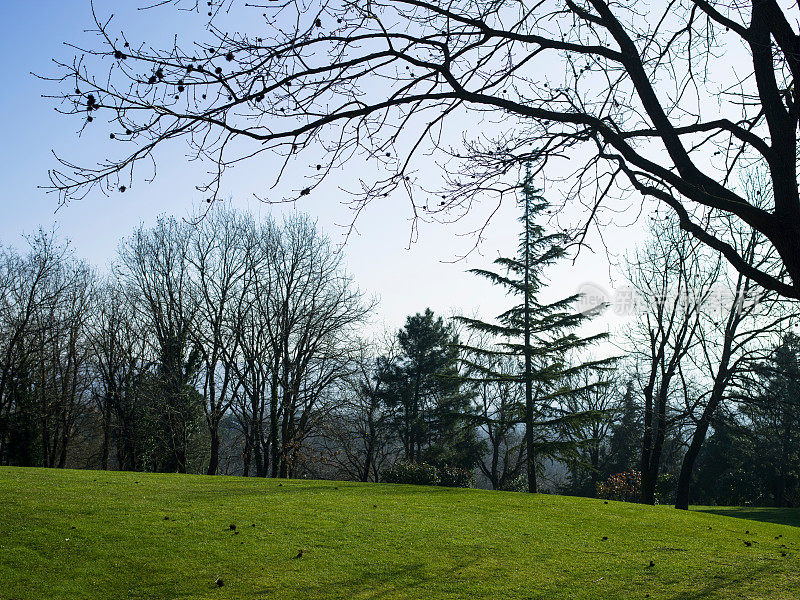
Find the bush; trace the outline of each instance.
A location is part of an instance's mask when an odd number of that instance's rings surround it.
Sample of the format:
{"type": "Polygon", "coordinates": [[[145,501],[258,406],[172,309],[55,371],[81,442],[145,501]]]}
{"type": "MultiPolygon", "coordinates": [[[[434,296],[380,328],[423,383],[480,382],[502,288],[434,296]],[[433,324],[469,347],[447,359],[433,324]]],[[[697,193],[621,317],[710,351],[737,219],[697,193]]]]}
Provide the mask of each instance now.
{"type": "Polygon", "coordinates": [[[435,466],[425,463],[419,463],[400,461],[381,473],[381,480],[386,483],[397,483],[421,485],[438,485],[438,474],[435,466]]]}
{"type": "Polygon", "coordinates": [[[507,491],[524,493],[528,491],[528,482],[527,473],[523,473],[510,481],[506,482],[502,489],[503,491],[507,491]]]}
{"type": "Polygon", "coordinates": [[[435,485],[449,487],[470,488],[473,484],[473,475],[471,471],[460,467],[448,465],[438,468],[428,463],[419,463],[404,461],[400,461],[381,473],[381,481],[388,483],[396,483],[422,485],[435,485]]]}
{"type": "Polygon", "coordinates": [[[597,483],[597,496],[604,499],[628,502],[638,502],[641,496],[641,472],[633,470],[623,473],[619,473],[611,476],[604,482],[597,483]]]}
{"type": "Polygon", "coordinates": [[[438,485],[447,487],[470,488],[473,484],[473,473],[469,470],[459,467],[447,465],[438,469],[438,485]]]}

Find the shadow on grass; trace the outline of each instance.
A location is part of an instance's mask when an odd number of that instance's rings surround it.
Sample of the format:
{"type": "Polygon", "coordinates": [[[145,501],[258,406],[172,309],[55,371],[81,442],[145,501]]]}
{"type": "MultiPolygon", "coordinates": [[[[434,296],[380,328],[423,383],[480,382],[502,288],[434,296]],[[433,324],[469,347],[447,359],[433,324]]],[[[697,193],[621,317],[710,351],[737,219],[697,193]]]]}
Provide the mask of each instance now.
{"type": "Polygon", "coordinates": [[[697,512],[701,512],[718,515],[791,526],[800,527],[800,508],[779,508],[757,507],[703,507],[695,509],[697,512]]]}
{"type": "Polygon", "coordinates": [[[742,588],[745,583],[756,581],[769,581],[774,574],[771,565],[764,565],[759,567],[750,569],[747,573],[734,576],[721,574],[710,578],[707,584],[690,591],[679,592],[676,596],[671,596],[671,600],[701,600],[709,598],[746,598],[742,588]]]}
{"type": "MultiPolygon", "coordinates": [[[[387,598],[406,597],[424,598],[429,597],[465,598],[472,597],[487,597],[470,588],[469,582],[465,582],[464,589],[454,577],[455,574],[473,565],[476,561],[463,561],[446,568],[437,567],[432,568],[430,564],[418,562],[401,564],[379,571],[364,571],[342,579],[325,582],[322,588],[319,584],[295,587],[290,591],[302,598],[312,598],[329,593],[332,586],[337,590],[335,598],[358,598],[368,600],[379,600],[387,598]],[[450,582],[442,587],[442,582],[450,582]]],[[[772,565],[764,565],[747,569],[746,573],[731,574],[721,570],[719,575],[709,577],[706,583],[691,590],[681,591],[674,595],[661,596],[670,600],[704,600],[724,598],[746,598],[748,585],[764,581],[765,589],[773,584],[774,573],[772,565]]],[[[554,596],[552,591],[542,592],[534,588],[525,591],[524,598],[528,600],[549,600],[572,597],[559,594],[554,596]]],[[[622,597],[642,597],[638,593],[622,597]]]]}
{"type": "MultiPolygon", "coordinates": [[[[349,578],[328,582],[324,585],[326,589],[333,585],[339,591],[335,597],[375,600],[387,597],[397,597],[398,593],[404,596],[409,595],[441,597],[442,591],[429,589],[436,582],[440,583],[452,581],[451,586],[457,587],[457,583],[453,581],[455,574],[474,564],[478,559],[460,561],[448,567],[434,566],[427,563],[417,562],[396,565],[392,568],[386,568],[379,571],[364,571],[352,574],[349,578]]],[[[301,597],[313,598],[320,595],[321,590],[318,584],[296,588],[301,597]]]]}

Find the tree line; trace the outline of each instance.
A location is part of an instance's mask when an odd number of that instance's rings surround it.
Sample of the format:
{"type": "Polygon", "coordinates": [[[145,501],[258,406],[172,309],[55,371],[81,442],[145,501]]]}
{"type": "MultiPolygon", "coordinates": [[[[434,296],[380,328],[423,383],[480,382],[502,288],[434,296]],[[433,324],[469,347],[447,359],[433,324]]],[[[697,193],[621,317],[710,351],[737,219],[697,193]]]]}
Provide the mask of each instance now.
{"type": "MultiPolygon", "coordinates": [[[[340,255],[306,215],[258,222],[249,214],[217,206],[195,222],[162,217],[123,240],[111,271],[102,277],[49,232],[31,236],[27,254],[5,247],[0,259],[0,464],[285,477],[326,477],[380,482],[397,465],[423,465],[477,476],[480,484],[495,489],[596,495],[607,478],[636,470],[640,502],[672,502],[685,509],[690,498],[712,503],[794,504],[800,493],[800,424],[795,410],[800,344],[792,330],[793,306],[774,292],[765,291],[684,232],[670,217],[653,226],[649,240],[625,261],[632,316],[622,331],[584,335],[585,326],[610,306],[602,302],[587,308],[580,293],[545,302],[547,268],[565,257],[569,236],[547,231],[541,223],[549,205],[526,178],[521,185],[519,246],[514,256],[497,259],[494,269],[474,269],[475,274],[506,289],[513,305],[493,320],[461,316],[446,319],[428,309],[409,316],[403,328],[370,341],[363,334],[374,306],[346,272],[340,255]]],[[[713,224],[739,243],[740,253],[762,269],[772,260],[771,248],[755,235],[721,219],[713,224]]]]}
{"type": "Polygon", "coordinates": [[[86,464],[135,470],[218,473],[223,429],[234,426],[241,438],[243,472],[290,476],[316,418],[327,409],[333,389],[350,370],[359,349],[354,332],[372,308],[343,269],[340,257],[307,217],[257,223],[249,215],[223,210],[210,212],[197,225],[171,218],[160,218],[152,228],[141,227],[122,243],[112,273],[102,278],[48,233],[30,237],[30,251],[23,256],[11,249],[3,250],[0,288],[3,340],[0,388],[0,463],[65,466],[69,452],[98,445],[86,464]]]}

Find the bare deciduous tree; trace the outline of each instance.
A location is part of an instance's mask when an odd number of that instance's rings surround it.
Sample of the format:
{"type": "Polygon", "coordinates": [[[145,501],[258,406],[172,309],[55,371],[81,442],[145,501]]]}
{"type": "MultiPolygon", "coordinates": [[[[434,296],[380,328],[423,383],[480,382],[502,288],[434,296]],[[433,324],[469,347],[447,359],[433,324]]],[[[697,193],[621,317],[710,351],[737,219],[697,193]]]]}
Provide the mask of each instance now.
{"type": "MultiPolygon", "coordinates": [[[[631,356],[636,362],[640,375],[644,400],[643,419],[644,427],[641,464],[642,480],[642,501],[651,504],[655,502],[655,486],[658,478],[664,444],[671,424],[678,416],[671,412],[685,387],[682,368],[684,360],[696,343],[701,324],[703,307],[713,290],[720,268],[720,261],[705,261],[698,253],[699,244],[680,231],[674,221],[652,227],[650,240],[631,263],[629,279],[639,301],[638,314],[629,331],[631,356]]],[[[684,402],[690,394],[683,394],[684,402]]]]}
{"type": "Polygon", "coordinates": [[[288,477],[307,440],[325,412],[330,409],[330,388],[353,372],[359,345],[353,336],[355,327],[363,322],[371,308],[342,267],[340,256],[306,216],[288,217],[281,227],[271,221],[250,229],[247,235],[249,258],[245,276],[247,291],[237,306],[238,349],[234,358],[234,368],[238,381],[233,407],[246,439],[245,472],[253,460],[257,476],[288,477]]]}
{"type": "MultiPolygon", "coordinates": [[[[584,204],[590,217],[615,198],[629,204],[632,189],[670,208],[693,237],[724,255],[735,268],[760,285],[788,297],[800,298],[800,205],[797,175],[798,94],[797,9],[773,0],[727,3],[710,0],[682,0],[654,6],[598,0],[548,0],[530,5],[509,0],[407,0],[249,3],[211,0],[208,27],[196,36],[161,49],[121,34],[108,18],[96,16],[97,42],[85,48],[57,74],[62,111],[80,115],[87,125],[103,116],[111,124],[110,135],[125,146],[121,154],[92,166],[66,160],[50,173],[51,187],[65,200],[85,195],[93,188],[123,191],[134,182],[134,168],[152,161],[157,147],[183,139],[196,157],[212,162],[212,175],[200,189],[215,199],[224,173],[236,162],[274,153],[261,162],[277,180],[287,164],[311,152],[309,181],[293,185],[295,197],[304,196],[350,160],[366,161],[377,169],[373,177],[361,170],[351,206],[358,212],[371,200],[401,190],[408,193],[415,217],[449,220],[491,197],[499,201],[520,181],[514,167],[526,163],[565,182],[566,200],[584,204]],[[763,270],[748,263],[722,233],[706,227],[708,215],[725,215],[768,238],[784,268],[763,270]],[[756,162],[768,170],[773,202],[768,207],[753,204],[730,184],[730,174],[756,162]],[[432,153],[446,171],[441,189],[435,197],[414,178],[432,153]],[[582,157],[571,177],[547,169],[561,157],[582,157]],[[227,31],[215,25],[221,12],[253,28],[227,31]]],[[[201,10],[201,2],[166,0],[151,10],[201,10]]]]}
{"type": "MultiPolygon", "coordinates": [[[[524,401],[521,387],[513,379],[518,370],[512,358],[497,358],[494,370],[500,375],[507,375],[507,380],[500,377],[492,381],[485,380],[477,384],[476,400],[479,429],[486,437],[489,453],[478,463],[478,468],[489,480],[493,488],[498,490],[509,489],[513,482],[522,474],[526,464],[525,444],[520,425],[520,408],[524,401]]],[[[479,356],[472,360],[480,360],[479,356]]]]}
{"type": "Polygon", "coordinates": [[[248,290],[236,313],[238,352],[231,358],[237,379],[232,408],[244,437],[243,471],[247,477],[253,465],[257,476],[268,475],[271,456],[270,445],[277,450],[277,424],[273,431],[272,423],[277,423],[278,401],[278,375],[280,363],[280,348],[274,343],[277,314],[273,313],[271,302],[275,280],[276,257],[275,250],[279,233],[272,220],[260,226],[251,223],[247,229],[243,240],[247,247],[247,257],[245,286],[248,290]]]}
{"type": "MultiPolygon", "coordinates": [[[[694,415],[693,431],[681,465],[676,494],[676,508],[688,510],[694,465],[719,406],[733,395],[737,396],[740,388],[752,384],[751,372],[758,361],[765,358],[796,310],[794,303],[782,299],[773,291],[765,290],[739,272],[722,269],[707,310],[703,311],[701,324],[697,337],[697,351],[690,355],[707,384],[694,415]]],[[[756,268],[767,271],[774,262],[774,249],[759,233],[740,227],[728,218],[714,226],[728,229],[727,236],[742,257],[756,268]]],[[[755,206],[768,203],[768,183],[763,173],[751,170],[745,173],[742,181],[744,193],[755,206]]]]}
{"type": "Polygon", "coordinates": [[[220,422],[232,404],[235,385],[235,362],[240,340],[240,324],[241,309],[249,289],[246,284],[248,260],[247,223],[242,216],[232,211],[220,209],[205,215],[193,233],[188,259],[192,266],[198,307],[195,323],[190,334],[202,357],[201,389],[204,414],[210,437],[209,475],[215,475],[219,467],[220,422]]]}
{"type": "Polygon", "coordinates": [[[53,235],[40,230],[37,235],[28,238],[30,250],[26,257],[9,248],[4,248],[0,256],[0,463],[9,461],[9,439],[12,434],[21,434],[22,424],[12,425],[12,412],[21,407],[15,406],[21,399],[32,401],[26,388],[30,383],[29,375],[35,360],[35,353],[45,351],[39,342],[44,334],[37,329],[37,316],[53,305],[60,290],[52,281],[64,259],[67,248],[56,243],[53,235]]]}
{"type": "Polygon", "coordinates": [[[604,373],[600,376],[595,373],[585,372],[578,375],[572,385],[578,392],[565,399],[565,408],[572,413],[586,412],[595,414],[596,418],[564,427],[564,436],[575,443],[575,453],[570,465],[574,485],[588,485],[589,489],[582,489],[584,493],[595,496],[597,492],[597,485],[600,480],[602,464],[608,453],[610,438],[621,414],[621,398],[615,382],[604,373]]]}
{"type": "Polygon", "coordinates": [[[354,372],[345,381],[343,401],[333,415],[328,433],[331,443],[329,449],[339,469],[348,476],[359,481],[379,481],[380,472],[390,458],[398,454],[398,449],[388,425],[390,416],[384,405],[382,396],[386,382],[386,364],[391,363],[397,352],[396,341],[388,335],[381,345],[362,343],[354,372]]]}
{"type": "Polygon", "coordinates": [[[100,288],[97,310],[90,328],[90,337],[95,377],[95,399],[100,415],[102,429],[101,468],[107,469],[113,444],[116,448],[116,465],[119,470],[138,470],[142,468],[142,418],[144,410],[142,403],[142,381],[151,366],[147,349],[147,340],[141,321],[137,320],[128,297],[113,278],[100,288]]]}
{"type": "Polygon", "coordinates": [[[188,259],[191,239],[188,225],[173,218],[161,217],[153,228],[140,227],[120,248],[120,263],[118,272],[137,314],[145,323],[147,339],[152,345],[157,370],[152,392],[162,404],[159,417],[161,428],[158,443],[163,449],[159,470],[186,472],[189,442],[192,431],[193,415],[199,407],[191,387],[197,374],[199,359],[197,347],[192,344],[191,334],[195,324],[198,304],[191,282],[191,266],[188,259]]]}
{"type": "Polygon", "coordinates": [[[289,476],[295,456],[309,430],[310,420],[320,407],[320,401],[330,385],[353,372],[358,345],[353,336],[353,327],[363,322],[372,307],[363,301],[363,296],[343,269],[341,254],[336,253],[328,240],[319,234],[314,223],[305,217],[287,220],[281,232],[277,254],[276,277],[272,309],[277,318],[277,326],[270,335],[274,345],[273,356],[280,356],[278,381],[281,395],[277,419],[272,424],[273,429],[280,422],[280,454],[273,456],[273,475],[289,476]]]}
{"type": "Polygon", "coordinates": [[[94,274],[86,264],[70,259],[61,261],[47,280],[48,294],[51,301],[38,304],[34,320],[35,331],[31,337],[36,347],[32,389],[39,400],[39,433],[44,466],[63,468],[66,464],[68,448],[76,432],[77,421],[84,416],[89,406],[92,378],[88,338],[90,317],[95,307],[95,295],[94,274]]]}

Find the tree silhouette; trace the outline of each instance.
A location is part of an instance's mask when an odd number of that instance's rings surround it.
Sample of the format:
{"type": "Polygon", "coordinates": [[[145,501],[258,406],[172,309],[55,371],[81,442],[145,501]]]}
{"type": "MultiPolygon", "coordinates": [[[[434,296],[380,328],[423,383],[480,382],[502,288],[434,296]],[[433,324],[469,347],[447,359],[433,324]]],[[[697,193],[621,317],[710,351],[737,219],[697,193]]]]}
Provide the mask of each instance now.
{"type": "MultiPolygon", "coordinates": [[[[579,157],[569,178],[558,172],[567,202],[584,203],[590,223],[606,204],[628,206],[633,190],[675,211],[682,228],[720,253],[748,278],[787,297],[800,298],[800,201],[797,146],[800,57],[793,8],[782,9],[775,0],[731,4],[707,0],[683,0],[655,7],[595,0],[544,1],[531,5],[509,0],[396,0],[250,3],[209,0],[208,26],[193,39],[179,40],[162,49],[126,37],[111,20],[95,16],[98,44],[82,49],[51,78],[58,81],[59,110],[81,116],[86,126],[102,117],[109,125],[109,137],[125,149],[121,155],[82,165],[67,157],[50,173],[51,187],[65,202],[96,189],[124,192],[135,181],[136,166],[155,165],[155,149],[173,141],[184,140],[193,158],[211,163],[211,176],[198,187],[210,202],[217,198],[224,173],[234,164],[272,152],[261,161],[271,184],[287,172],[286,166],[305,156],[308,176],[291,184],[295,198],[311,194],[322,181],[353,159],[378,170],[359,169],[350,203],[357,215],[369,201],[400,190],[408,193],[415,218],[451,220],[492,198],[498,202],[516,189],[520,165],[531,163],[535,172],[551,173],[547,166],[565,157],[579,157]],[[759,268],[748,263],[724,235],[705,227],[709,215],[728,215],[745,227],[764,234],[777,251],[779,262],[759,268]],[[731,175],[753,163],[767,169],[774,200],[767,208],[750,203],[731,182],[731,175]],[[434,156],[445,171],[444,182],[435,197],[414,177],[434,156]],[[218,17],[237,15],[242,27],[227,31],[218,17]]],[[[153,19],[165,18],[163,10],[204,11],[207,5],[187,0],[164,0],[151,7],[153,19]]]]}

